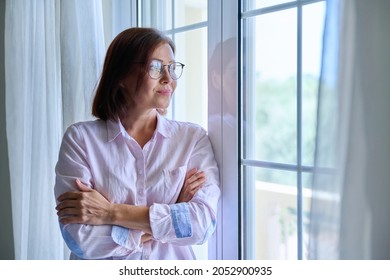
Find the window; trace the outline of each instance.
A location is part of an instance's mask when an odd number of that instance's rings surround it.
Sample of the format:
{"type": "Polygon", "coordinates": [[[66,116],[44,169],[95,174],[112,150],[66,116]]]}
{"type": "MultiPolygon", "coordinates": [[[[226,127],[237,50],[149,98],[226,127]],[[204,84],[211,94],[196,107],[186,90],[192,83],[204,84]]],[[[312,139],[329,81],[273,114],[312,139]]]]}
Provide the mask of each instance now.
{"type": "Polygon", "coordinates": [[[317,91],[320,74],[322,35],[325,7],[325,1],[309,1],[303,0],[293,1],[273,0],[263,1],[248,0],[242,1],[241,22],[242,39],[241,112],[240,118],[241,134],[242,229],[242,259],[305,259],[307,253],[308,221],[310,206],[312,173],[313,169],[317,102],[317,91]]]}

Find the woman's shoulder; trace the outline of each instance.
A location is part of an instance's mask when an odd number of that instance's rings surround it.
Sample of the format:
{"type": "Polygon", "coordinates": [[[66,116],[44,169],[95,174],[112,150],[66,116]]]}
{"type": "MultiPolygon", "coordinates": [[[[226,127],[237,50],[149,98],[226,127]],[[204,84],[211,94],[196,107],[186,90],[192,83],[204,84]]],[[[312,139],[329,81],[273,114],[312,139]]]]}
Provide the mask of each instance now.
{"type": "Polygon", "coordinates": [[[68,135],[73,136],[82,134],[83,135],[92,133],[95,134],[101,131],[106,131],[106,122],[102,120],[98,119],[94,119],[96,120],[92,120],[82,121],[76,122],[70,125],[69,125],[65,131],[65,135],[68,135]]]}
{"type": "Polygon", "coordinates": [[[106,122],[102,120],[98,119],[96,119],[92,120],[82,121],[76,122],[68,126],[67,130],[72,129],[85,129],[83,130],[98,129],[104,127],[106,122]]]}

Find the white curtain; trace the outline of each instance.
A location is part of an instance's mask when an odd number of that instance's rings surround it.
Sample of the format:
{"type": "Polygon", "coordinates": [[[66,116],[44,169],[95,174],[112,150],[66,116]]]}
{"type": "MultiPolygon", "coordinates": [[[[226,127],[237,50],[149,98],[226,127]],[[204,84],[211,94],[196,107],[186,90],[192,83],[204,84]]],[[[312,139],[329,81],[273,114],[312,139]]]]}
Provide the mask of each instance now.
{"type": "Polygon", "coordinates": [[[309,258],[314,259],[390,259],[390,220],[388,216],[390,212],[390,126],[390,18],[388,14],[390,10],[390,0],[328,0],[324,40],[323,62],[318,111],[317,143],[311,218],[309,258]]]}
{"type": "Polygon", "coordinates": [[[101,1],[53,0],[7,0],[6,5],[5,32],[6,113],[6,118],[11,187],[15,259],[59,259],[68,258],[67,251],[62,240],[54,208],[55,204],[53,190],[55,174],[54,169],[57,159],[59,147],[64,129],[71,123],[82,120],[91,119],[91,101],[93,90],[98,79],[104,54],[104,40],[101,1]]]}

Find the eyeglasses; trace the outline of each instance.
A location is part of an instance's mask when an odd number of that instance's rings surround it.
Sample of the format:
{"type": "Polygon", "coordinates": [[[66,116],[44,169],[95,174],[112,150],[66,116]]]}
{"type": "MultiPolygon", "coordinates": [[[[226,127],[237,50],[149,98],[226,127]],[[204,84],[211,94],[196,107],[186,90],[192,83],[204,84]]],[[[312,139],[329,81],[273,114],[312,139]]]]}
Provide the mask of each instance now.
{"type": "Polygon", "coordinates": [[[153,79],[160,79],[163,75],[165,70],[164,67],[167,66],[168,68],[168,72],[172,79],[175,80],[179,79],[181,76],[185,65],[179,62],[175,62],[165,65],[161,61],[157,60],[152,60],[149,70],[149,76],[153,79]]]}

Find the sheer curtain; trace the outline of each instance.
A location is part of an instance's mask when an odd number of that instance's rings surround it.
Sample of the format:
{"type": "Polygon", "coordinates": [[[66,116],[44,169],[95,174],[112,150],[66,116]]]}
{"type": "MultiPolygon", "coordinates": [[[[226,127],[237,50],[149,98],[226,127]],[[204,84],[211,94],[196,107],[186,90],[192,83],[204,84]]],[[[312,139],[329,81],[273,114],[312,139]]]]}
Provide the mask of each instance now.
{"type": "Polygon", "coordinates": [[[384,0],[328,0],[324,40],[323,62],[318,111],[316,162],[314,178],[310,236],[310,259],[390,259],[390,220],[387,215],[390,211],[390,82],[389,76],[390,68],[390,18],[387,13],[390,9],[390,1],[384,0]]]}
{"type": "Polygon", "coordinates": [[[63,132],[68,125],[74,122],[91,118],[90,112],[91,96],[100,71],[104,54],[104,44],[101,1],[90,0],[86,1],[69,0],[65,1],[25,0],[6,0],[5,34],[6,118],[11,187],[14,238],[15,239],[15,259],[59,259],[68,258],[67,251],[61,237],[54,208],[55,204],[53,191],[54,181],[54,169],[63,132]]]}

